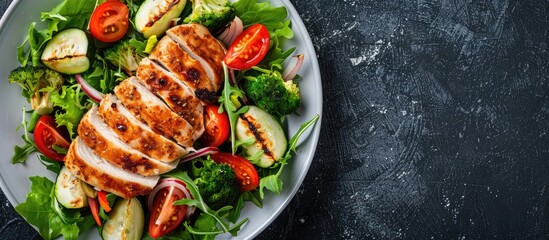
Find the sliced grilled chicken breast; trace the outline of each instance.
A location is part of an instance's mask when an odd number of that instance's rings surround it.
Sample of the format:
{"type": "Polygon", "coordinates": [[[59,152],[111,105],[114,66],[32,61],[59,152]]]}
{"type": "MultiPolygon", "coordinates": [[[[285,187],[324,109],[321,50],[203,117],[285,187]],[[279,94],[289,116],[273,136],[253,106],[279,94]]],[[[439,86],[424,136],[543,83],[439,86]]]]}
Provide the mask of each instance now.
{"type": "Polygon", "coordinates": [[[131,198],[140,195],[146,195],[151,191],[159,180],[159,176],[147,177],[124,170],[116,166],[101,158],[78,137],[72,143],[65,158],[65,165],[69,171],[80,179],[91,185],[125,198],[131,198]]]}
{"type": "Polygon", "coordinates": [[[212,83],[216,88],[216,92],[220,88],[223,82],[223,70],[222,63],[225,53],[225,49],[216,38],[211,35],[207,28],[198,24],[181,24],[170,29],[165,33],[193,58],[199,61],[204,67],[212,83]]]}
{"type": "Polygon", "coordinates": [[[212,83],[205,69],[201,63],[192,57],[185,51],[179,47],[177,43],[173,41],[170,37],[163,37],[155,47],[149,56],[149,58],[155,61],[173,73],[177,78],[185,83],[196,95],[201,101],[207,102],[211,102],[215,101],[217,89],[212,83]]]}
{"type": "Polygon", "coordinates": [[[108,94],[103,97],[99,107],[99,113],[103,118],[106,123],[117,135],[117,136],[131,147],[151,157],[164,162],[172,162],[177,160],[188,153],[190,149],[186,149],[161,135],[156,133],[148,126],[139,120],[125,107],[121,103],[113,94],[108,94]]]}
{"type": "Polygon", "coordinates": [[[192,91],[183,83],[177,79],[169,72],[164,69],[160,66],[149,59],[146,58],[141,61],[137,71],[137,76],[148,89],[163,99],[166,104],[176,113],[181,116],[193,126],[195,138],[200,137],[204,131],[204,112],[202,104],[192,91]]]}
{"type": "Polygon", "coordinates": [[[182,117],[170,110],[168,106],[152,93],[139,83],[139,80],[135,77],[131,77],[121,82],[114,90],[116,96],[120,99],[124,106],[128,109],[139,119],[144,122],[155,132],[161,134],[170,139],[174,139],[183,146],[191,148],[195,139],[192,126],[182,117]]]}
{"type": "Polygon", "coordinates": [[[118,138],[116,133],[105,123],[99,114],[97,106],[93,106],[83,117],[78,127],[78,133],[81,140],[88,146],[95,151],[98,156],[123,169],[146,176],[157,175],[173,170],[177,165],[177,161],[170,163],[165,163],[149,157],[142,153],[134,149],[118,138]]]}

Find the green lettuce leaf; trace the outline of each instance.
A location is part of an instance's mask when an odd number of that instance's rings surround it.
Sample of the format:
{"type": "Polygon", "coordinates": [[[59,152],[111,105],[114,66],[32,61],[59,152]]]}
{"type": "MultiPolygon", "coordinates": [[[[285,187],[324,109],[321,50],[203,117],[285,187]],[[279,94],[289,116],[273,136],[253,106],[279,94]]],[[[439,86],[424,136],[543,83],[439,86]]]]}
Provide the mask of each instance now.
{"type": "Polygon", "coordinates": [[[27,195],[26,201],[15,207],[15,210],[31,224],[37,227],[39,233],[45,240],[53,239],[62,234],[66,240],[76,240],[80,232],[80,226],[84,229],[89,228],[89,217],[82,218],[79,211],[67,211],[65,208],[60,211],[66,211],[63,217],[67,218],[68,215],[74,222],[69,224],[63,223],[68,220],[61,218],[52,207],[54,203],[51,194],[54,187],[54,183],[45,177],[34,176],[30,178],[32,184],[31,186],[31,190],[27,195]]]}
{"type": "MultiPolygon", "coordinates": [[[[278,29],[282,29],[289,26],[285,23],[287,15],[287,11],[284,6],[278,7],[274,7],[267,1],[263,2],[259,2],[256,0],[239,0],[233,4],[235,11],[236,15],[241,19],[245,28],[256,23],[260,23],[264,25],[268,28],[271,33],[278,29]]],[[[285,30],[283,34],[288,34],[285,30]]]]}
{"type": "Polygon", "coordinates": [[[56,123],[60,126],[65,126],[69,132],[71,139],[74,139],[76,131],[76,128],[88,107],[83,105],[84,101],[85,93],[80,90],[79,85],[75,85],[69,86],[63,85],[60,92],[52,92],[50,98],[54,105],[54,107],[58,107],[60,109],[55,112],[55,117],[56,123]]]}

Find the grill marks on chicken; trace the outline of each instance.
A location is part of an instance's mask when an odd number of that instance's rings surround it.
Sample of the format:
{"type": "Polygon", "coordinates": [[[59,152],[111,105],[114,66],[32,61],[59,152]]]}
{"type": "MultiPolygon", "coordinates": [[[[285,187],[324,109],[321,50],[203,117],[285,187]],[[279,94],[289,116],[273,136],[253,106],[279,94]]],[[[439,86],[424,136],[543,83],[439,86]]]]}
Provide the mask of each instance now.
{"type": "Polygon", "coordinates": [[[204,67],[209,77],[211,82],[215,87],[215,91],[219,90],[223,82],[223,68],[221,64],[226,51],[224,49],[219,41],[209,33],[208,29],[201,25],[197,24],[187,24],[182,27],[175,27],[167,30],[166,35],[170,37],[174,41],[186,52],[193,58],[200,62],[204,67]]]}
{"type": "MultiPolygon", "coordinates": [[[[156,62],[171,72],[181,81],[189,87],[194,92],[198,91],[205,92],[209,92],[215,94],[217,90],[210,80],[206,71],[200,62],[190,56],[187,52],[180,48],[176,42],[169,38],[162,38],[156,46],[149,56],[150,59],[156,62]]],[[[206,102],[209,99],[199,99],[206,102]]]]}
{"type": "Polygon", "coordinates": [[[80,179],[88,183],[101,189],[125,198],[130,198],[139,195],[143,195],[149,193],[156,184],[160,176],[152,176],[148,177],[125,170],[114,165],[100,157],[78,137],[72,142],[65,159],[65,164],[68,170],[80,179]]]}
{"type": "Polygon", "coordinates": [[[204,131],[204,121],[203,117],[204,113],[203,107],[201,103],[195,95],[188,87],[169,72],[150,60],[145,58],[140,64],[137,73],[138,78],[140,79],[149,90],[159,96],[169,106],[171,110],[179,115],[189,122],[193,126],[195,138],[201,136],[204,131]]]}
{"type": "Polygon", "coordinates": [[[193,128],[185,119],[174,112],[161,100],[151,92],[141,85],[136,77],[132,77],[120,83],[114,90],[115,94],[122,102],[136,117],[150,126],[153,131],[170,139],[174,139],[181,145],[187,147],[191,147],[196,139],[193,133],[193,128]]]}
{"type": "Polygon", "coordinates": [[[159,175],[175,168],[179,159],[190,151],[194,151],[193,144],[204,132],[204,105],[214,101],[223,81],[222,61],[225,49],[203,26],[195,24],[184,24],[172,28],[159,42],[148,58],[143,59],[136,72],[138,77],[131,77],[121,82],[114,90],[114,94],[106,94],[98,107],[94,106],[86,113],[78,127],[79,136],[72,142],[64,161],[68,170],[80,179],[98,188],[125,198],[148,194],[154,187],[159,179],[159,175]]]}
{"type": "Polygon", "coordinates": [[[116,133],[103,121],[99,114],[96,106],[94,106],[83,117],[78,127],[78,133],[83,142],[96,152],[102,158],[123,169],[146,176],[158,175],[173,170],[176,166],[178,162],[173,162],[169,164],[160,161],[149,157],[128,145],[117,137],[116,133]]]}
{"type": "Polygon", "coordinates": [[[152,158],[158,159],[163,162],[173,162],[184,156],[188,153],[188,150],[159,134],[153,132],[153,130],[147,125],[136,118],[114,95],[108,94],[103,99],[99,107],[99,113],[103,119],[122,141],[126,142],[129,146],[143,153],[152,158]]]}

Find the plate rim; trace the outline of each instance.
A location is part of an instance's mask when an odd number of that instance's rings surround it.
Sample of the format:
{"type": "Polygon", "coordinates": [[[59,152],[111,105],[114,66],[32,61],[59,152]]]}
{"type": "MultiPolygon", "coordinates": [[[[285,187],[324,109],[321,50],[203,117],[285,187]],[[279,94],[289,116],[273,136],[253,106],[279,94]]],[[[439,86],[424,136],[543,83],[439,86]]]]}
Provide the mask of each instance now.
{"type": "MultiPolygon", "coordinates": [[[[281,203],[275,208],[275,212],[267,218],[265,222],[260,224],[258,228],[254,229],[246,238],[255,238],[273,223],[286,208],[293,199],[301,187],[305,178],[309,171],[315,155],[319,139],[323,116],[323,109],[322,82],[320,70],[315,49],[313,43],[302,19],[293,5],[289,0],[267,0],[272,3],[278,1],[285,7],[288,13],[288,17],[292,22],[292,26],[297,28],[304,41],[305,50],[311,55],[310,59],[311,63],[311,72],[313,75],[314,87],[315,95],[313,112],[320,117],[311,130],[307,137],[303,142],[308,142],[312,146],[303,152],[306,162],[303,166],[302,170],[296,176],[294,183],[295,187],[291,189],[284,188],[282,191],[288,191],[287,195],[281,203]]],[[[13,0],[5,11],[0,20],[0,32],[4,32],[8,21],[12,16],[22,0],[13,0]]],[[[13,208],[21,203],[16,198],[10,187],[8,187],[4,176],[0,173],[0,187],[13,208]]],[[[35,226],[28,224],[32,227],[36,230],[35,226]]],[[[236,236],[239,238],[243,236],[236,236]]]]}

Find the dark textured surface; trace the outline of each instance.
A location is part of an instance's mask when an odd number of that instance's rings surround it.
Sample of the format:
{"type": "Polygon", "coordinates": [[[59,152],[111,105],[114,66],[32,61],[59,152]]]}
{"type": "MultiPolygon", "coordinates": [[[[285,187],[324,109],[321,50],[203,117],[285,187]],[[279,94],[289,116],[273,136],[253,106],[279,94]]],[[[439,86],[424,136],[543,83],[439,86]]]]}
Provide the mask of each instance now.
{"type": "MultiPolygon", "coordinates": [[[[506,1],[424,0],[409,1],[361,0],[322,1],[292,1],[309,31],[318,55],[323,80],[324,112],[320,142],[311,168],[300,190],[287,208],[258,239],[549,239],[549,55],[547,51],[549,38],[549,0],[506,1]]],[[[36,234],[15,215],[9,203],[1,196],[0,239],[32,239],[36,234]]]]}

